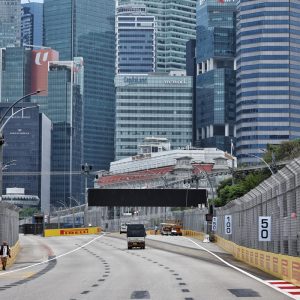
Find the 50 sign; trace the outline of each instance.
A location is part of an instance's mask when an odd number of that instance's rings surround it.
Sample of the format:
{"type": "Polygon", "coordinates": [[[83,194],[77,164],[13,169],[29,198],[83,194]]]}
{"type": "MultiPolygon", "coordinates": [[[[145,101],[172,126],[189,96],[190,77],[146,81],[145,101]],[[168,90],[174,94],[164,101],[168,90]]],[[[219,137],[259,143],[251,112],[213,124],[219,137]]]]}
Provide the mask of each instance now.
{"type": "Polygon", "coordinates": [[[271,216],[260,216],[259,219],[259,233],[258,231],[259,237],[259,241],[271,241],[271,216]]]}
{"type": "Polygon", "coordinates": [[[225,234],[227,235],[231,235],[232,233],[232,216],[230,215],[225,215],[225,234]]]}

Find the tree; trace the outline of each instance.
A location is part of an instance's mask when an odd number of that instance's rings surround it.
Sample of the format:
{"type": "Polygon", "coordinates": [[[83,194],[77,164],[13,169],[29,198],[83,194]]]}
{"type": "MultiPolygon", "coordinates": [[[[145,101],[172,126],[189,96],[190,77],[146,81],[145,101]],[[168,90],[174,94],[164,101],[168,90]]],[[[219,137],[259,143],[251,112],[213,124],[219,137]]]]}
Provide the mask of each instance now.
{"type": "Polygon", "coordinates": [[[40,211],[36,208],[28,207],[30,208],[22,208],[19,213],[19,218],[24,218],[33,216],[33,214],[37,213],[40,211]]]}

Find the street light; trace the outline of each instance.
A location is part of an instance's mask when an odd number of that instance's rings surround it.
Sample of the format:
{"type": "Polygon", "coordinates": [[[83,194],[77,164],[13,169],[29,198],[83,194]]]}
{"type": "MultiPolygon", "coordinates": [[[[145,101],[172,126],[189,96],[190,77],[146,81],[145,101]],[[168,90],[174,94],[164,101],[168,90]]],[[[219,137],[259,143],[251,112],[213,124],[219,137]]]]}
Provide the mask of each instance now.
{"type": "Polygon", "coordinates": [[[70,200],[70,207],[72,207],[71,202],[72,204],[72,200],[75,201],[75,204],[76,202],[77,206],[81,206],[80,202],[75,198],[75,197],[72,196],[68,197],[70,200]]]}
{"type": "MultiPolygon", "coordinates": [[[[204,176],[206,180],[209,184],[211,191],[212,197],[213,202],[214,200],[214,188],[208,174],[205,169],[200,169],[199,167],[195,166],[192,167],[199,171],[200,174],[204,176]]],[[[198,190],[199,186],[199,182],[200,176],[196,174],[194,175],[192,175],[192,179],[196,179],[197,187],[196,187],[198,190]]],[[[202,176],[201,178],[203,178],[202,176]]]]}
{"type": "Polygon", "coordinates": [[[1,125],[3,123],[4,119],[12,108],[20,102],[28,97],[38,94],[43,91],[39,90],[37,90],[37,91],[27,94],[12,103],[2,116],[0,120],[0,163],[0,201],[2,201],[2,191],[3,175],[2,171],[3,159],[3,145],[5,142],[3,134],[3,130],[8,121],[17,113],[20,111],[20,110],[9,117],[3,125],[1,125]]]}
{"type": "Polygon", "coordinates": [[[261,157],[257,156],[253,154],[245,154],[244,152],[243,156],[244,155],[256,158],[260,160],[267,166],[273,176],[275,174],[270,165],[261,157]]]}
{"type": "Polygon", "coordinates": [[[87,182],[87,177],[89,176],[93,166],[86,163],[83,165],[81,165],[82,174],[85,176],[85,199],[84,216],[84,221],[86,227],[87,225],[87,221],[88,203],[88,199],[87,182]]]}

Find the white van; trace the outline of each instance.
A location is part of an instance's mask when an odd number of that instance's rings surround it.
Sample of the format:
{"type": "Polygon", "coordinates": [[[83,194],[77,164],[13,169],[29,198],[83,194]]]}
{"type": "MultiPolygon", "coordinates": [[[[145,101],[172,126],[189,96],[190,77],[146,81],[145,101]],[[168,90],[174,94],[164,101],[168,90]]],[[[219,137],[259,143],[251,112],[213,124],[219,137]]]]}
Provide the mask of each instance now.
{"type": "Polygon", "coordinates": [[[120,230],[120,234],[125,233],[127,233],[127,223],[121,223],[120,230]]]}

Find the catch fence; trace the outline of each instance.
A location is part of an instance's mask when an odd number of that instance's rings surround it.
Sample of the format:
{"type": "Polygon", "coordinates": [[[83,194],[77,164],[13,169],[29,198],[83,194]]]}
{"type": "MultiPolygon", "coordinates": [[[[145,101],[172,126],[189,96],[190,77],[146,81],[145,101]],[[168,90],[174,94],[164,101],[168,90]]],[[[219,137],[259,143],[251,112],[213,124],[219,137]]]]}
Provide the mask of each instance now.
{"type": "Polygon", "coordinates": [[[19,209],[17,208],[13,205],[8,203],[2,202],[0,202],[0,242],[4,241],[4,240],[8,241],[9,245],[15,245],[17,242],[19,238],[19,209]]]}

